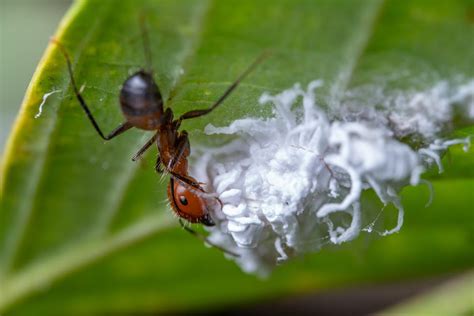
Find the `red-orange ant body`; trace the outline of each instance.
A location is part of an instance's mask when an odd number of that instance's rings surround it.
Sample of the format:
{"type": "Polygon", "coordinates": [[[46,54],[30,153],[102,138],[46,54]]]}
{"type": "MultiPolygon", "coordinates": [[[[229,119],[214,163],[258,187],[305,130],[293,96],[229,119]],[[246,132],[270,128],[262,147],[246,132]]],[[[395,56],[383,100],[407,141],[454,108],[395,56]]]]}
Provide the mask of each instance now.
{"type": "Polygon", "coordinates": [[[159,89],[153,78],[151,63],[151,55],[146,28],[142,22],[142,32],[144,48],[148,69],[143,69],[130,76],[123,84],[120,94],[120,103],[122,112],[125,118],[125,122],[121,124],[108,135],[104,134],[97,123],[87,105],[74,79],[71,61],[68,53],[61,43],[53,39],[60,49],[66,60],[71,83],[76,97],[91,123],[99,135],[105,140],[109,140],[119,135],[133,127],[145,130],[156,131],[150,139],[137,153],[131,160],[135,161],[156,142],[159,153],[155,168],[158,173],[167,172],[170,176],[170,181],[168,187],[168,196],[172,209],[180,218],[180,222],[184,228],[198,237],[203,238],[188,227],[184,226],[181,219],[184,219],[192,223],[200,223],[207,226],[214,226],[215,224],[210,215],[209,209],[221,203],[219,199],[206,192],[198,182],[188,174],[188,163],[187,159],[190,154],[190,146],[187,131],[178,131],[182,121],[202,116],[208,114],[221,104],[238,85],[262,60],[264,55],[260,56],[224,93],[212,106],[206,109],[193,110],[186,112],[175,120],[171,108],[163,109],[163,100],[159,89]]]}

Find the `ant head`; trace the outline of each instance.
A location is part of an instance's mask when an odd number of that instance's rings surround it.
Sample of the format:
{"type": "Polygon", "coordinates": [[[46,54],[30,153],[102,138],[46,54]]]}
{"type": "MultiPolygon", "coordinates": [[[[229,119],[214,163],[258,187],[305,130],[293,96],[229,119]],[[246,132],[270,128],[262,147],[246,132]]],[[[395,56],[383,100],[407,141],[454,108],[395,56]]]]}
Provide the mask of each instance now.
{"type": "MultiPolygon", "coordinates": [[[[180,217],[192,223],[200,223],[206,226],[214,226],[215,224],[211,217],[210,218],[209,210],[216,206],[216,204],[220,204],[219,199],[211,196],[207,193],[198,185],[195,187],[187,183],[171,178],[168,188],[168,195],[173,211],[180,217]]],[[[189,178],[192,182],[196,183],[195,179],[189,178]]]]}
{"type": "Polygon", "coordinates": [[[120,97],[121,108],[123,113],[129,122],[134,126],[141,129],[150,130],[155,130],[160,123],[163,112],[163,101],[160,91],[153,78],[152,74],[143,70],[140,70],[129,77],[124,83],[121,90],[120,97]]]}

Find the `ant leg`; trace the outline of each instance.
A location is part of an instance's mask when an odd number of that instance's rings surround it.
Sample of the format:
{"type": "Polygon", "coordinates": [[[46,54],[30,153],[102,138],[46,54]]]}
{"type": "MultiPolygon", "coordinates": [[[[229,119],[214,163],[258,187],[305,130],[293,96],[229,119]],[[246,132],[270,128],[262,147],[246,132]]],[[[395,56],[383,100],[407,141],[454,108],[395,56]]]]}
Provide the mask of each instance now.
{"type": "Polygon", "coordinates": [[[105,140],[109,140],[117,136],[130,129],[130,128],[134,126],[132,124],[128,122],[125,122],[121,124],[111,132],[111,133],[104,137],[101,137],[105,140]]]}
{"type": "Polygon", "coordinates": [[[146,64],[148,73],[152,74],[153,70],[152,63],[152,55],[150,47],[149,35],[147,26],[146,21],[146,12],[142,11],[139,16],[139,21],[141,32],[143,45],[146,64]]]}
{"type": "Polygon", "coordinates": [[[231,255],[235,257],[240,257],[239,255],[223,248],[210,242],[205,236],[195,231],[189,227],[186,226],[180,218],[179,220],[179,224],[180,222],[181,227],[191,234],[196,237],[203,242],[208,244],[213,247],[227,254],[231,255]]]}
{"type": "Polygon", "coordinates": [[[158,136],[158,133],[155,133],[152,138],[149,139],[146,144],[144,144],[142,148],[133,156],[132,161],[136,161],[141,158],[141,157],[149,148],[156,140],[158,136]]]}
{"type": "Polygon", "coordinates": [[[66,59],[67,67],[72,87],[75,95],[77,99],[87,116],[93,126],[99,135],[105,140],[109,140],[121,134],[132,127],[131,123],[125,122],[120,125],[113,131],[109,135],[105,136],[92,114],[81,94],[80,90],[77,85],[75,81],[72,68],[72,64],[68,53],[65,48],[60,42],[53,38],[52,42],[56,44],[65,58],[66,59]]]}
{"type": "Polygon", "coordinates": [[[243,79],[255,69],[257,65],[261,63],[268,56],[268,52],[264,52],[238,77],[235,81],[224,93],[212,106],[206,109],[192,110],[185,113],[179,117],[178,122],[188,119],[199,117],[208,114],[221,104],[237,87],[243,79]]]}
{"type": "Polygon", "coordinates": [[[184,176],[178,174],[170,170],[167,170],[171,176],[172,177],[190,186],[190,187],[200,191],[204,192],[202,188],[200,187],[199,183],[197,183],[184,176]]]}
{"type": "Polygon", "coordinates": [[[183,155],[189,155],[190,151],[190,146],[188,138],[188,135],[186,131],[182,131],[179,135],[176,142],[176,146],[175,154],[172,158],[167,165],[164,165],[165,170],[174,178],[198,190],[202,191],[199,184],[191,180],[187,177],[177,173],[173,171],[175,166],[180,160],[183,155]]]}
{"type": "Polygon", "coordinates": [[[161,159],[159,155],[157,157],[156,165],[155,163],[155,168],[156,172],[163,175],[164,169],[163,171],[161,159]]]}
{"type": "Polygon", "coordinates": [[[169,170],[173,170],[175,166],[180,160],[183,155],[188,156],[190,153],[190,145],[188,137],[188,133],[185,131],[183,131],[179,134],[176,146],[176,150],[175,154],[170,161],[167,167],[169,170]]]}
{"type": "MultiPolygon", "coordinates": [[[[161,161],[157,161],[156,165],[155,166],[155,171],[160,174],[163,174],[164,171],[161,164],[161,161]]],[[[157,158],[160,159],[160,157],[157,158]]]]}

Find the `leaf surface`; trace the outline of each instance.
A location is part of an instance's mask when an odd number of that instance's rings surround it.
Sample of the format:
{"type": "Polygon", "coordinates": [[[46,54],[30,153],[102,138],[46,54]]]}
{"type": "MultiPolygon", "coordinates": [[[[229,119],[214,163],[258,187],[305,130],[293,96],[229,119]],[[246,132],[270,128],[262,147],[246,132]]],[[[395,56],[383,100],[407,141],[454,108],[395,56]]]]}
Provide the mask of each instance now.
{"type": "MultiPolygon", "coordinates": [[[[166,204],[166,185],[153,170],[155,148],[139,164],[129,160],[151,134],[135,130],[106,143],[97,136],[72,94],[64,59],[55,46],[49,46],[30,86],[7,148],[2,167],[0,212],[0,309],[15,314],[76,314],[169,312],[222,306],[284,295],[359,283],[370,283],[426,276],[465,269],[472,266],[473,178],[474,156],[457,148],[445,158],[446,174],[432,176],[435,189],[434,203],[428,208],[423,207],[428,196],[424,188],[408,188],[402,197],[407,213],[402,233],[380,239],[363,235],[356,242],[334,249],[327,249],[279,267],[268,281],[246,275],[214,249],[208,249],[179,229],[166,204]],[[34,118],[45,93],[61,90],[47,99],[41,117],[34,118]]],[[[169,107],[177,114],[212,104],[244,69],[264,50],[271,50],[272,56],[254,72],[220,108],[206,117],[186,122],[183,127],[191,133],[191,145],[206,141],[201,129],[207,124],[225,125],[240,117],[268,115],[269,108],[260,107],[256,101],[263,91],[278,92],[298,82],[305,84],[314,79],[324,79],[323,95],[338,99],[348,88],[391,78],[389,86],[398,89],[425,89],[439,81],[460,76],[474,78],[473,16],[474,6],[471,0],[435,1],[422,0],[410,1],[383,0],[349,1],[338,0],[258,1],[177,1],[88,0],[75,2],[60,26],[56,38],[64,44],[72,57],[76,80],[84,89],[84,96],[100,124],[107,133],[122,121],[118,103],[119,87],[129,75],[145,65],[138,18],[145,11],[149,27],[155,78],[169,107]]],[[[457,130],[458,135],[472,134],[473,126],[457,130]]]]}

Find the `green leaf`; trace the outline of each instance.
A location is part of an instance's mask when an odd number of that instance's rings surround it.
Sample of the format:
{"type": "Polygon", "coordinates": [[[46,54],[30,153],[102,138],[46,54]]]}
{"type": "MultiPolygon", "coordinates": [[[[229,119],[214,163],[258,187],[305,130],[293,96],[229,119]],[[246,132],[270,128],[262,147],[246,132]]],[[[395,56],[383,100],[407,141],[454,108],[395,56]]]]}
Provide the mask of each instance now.
{"type": "MultiPolygon", "coordinates": [[[[141,131],[132,131],[106,144],[99,138],[84,115],[72,93],[64,59],[55,45],[49,47],[34,76],[6,150],[1,173],[0,272],[0,310],[16,314],[76,314],[170,312],[222,306],[312,290],[362,283],[371,283],[425,276],[466,269],[474,263],[472,248],[472,197],[474,157],[456,149],[446,163],[447,173],[433,179],[436,192],[432,206],[424,208],[426,192],[424,188],[408,188],[402,198],[407,211],[404,228],[399,234],[380,239],[362,236],[356,241],[338,248],[325,250],[279,267],[269,280],[263,281],[247,275],[215,249],[208,249],[178,228],[165,201],[166,185],[153,170],[154,152],[150,152],[142,164],[129,160],[150,135],[141,131]],[[44,95],[55,90],[61,90],[47,99],[41,117],[34,119],[44,95]]],[[[150,31],[155,78],[169,107],[177,114],[211,104],[262,51],[270,50],[273,56],[257,69],[219,109],[207,116],[183,124],[191,136],[191,146],[205,140],[202,129],[206,124],[224,125],[242,116],[266,115],[269,109],[257,106],[258,97],[265,91],[276,92],[300,82],[304,84],[319,78],[325,80],[324,94],[338,99],[347,88],[395,76],[389,86],[398,89],[426,88],[443,79],[474,76],[474,45],[470,45],[474,34],[473,14],[474,4],[471,0],[436,1],[426,0],[401,1],[387,0],[345,1],[341,0],[255,1],[88,0],[75,2],[60,26],[56,36],[72,55],[77,84],[85,85],[84,96],[101,126],[108,132],[122,121],[118,105],[118,90],[125,79],[144,64],[138,16],[145,11],[150,31]]],[[[457,132],[471,134],[473,126],[457,132]]]]}

